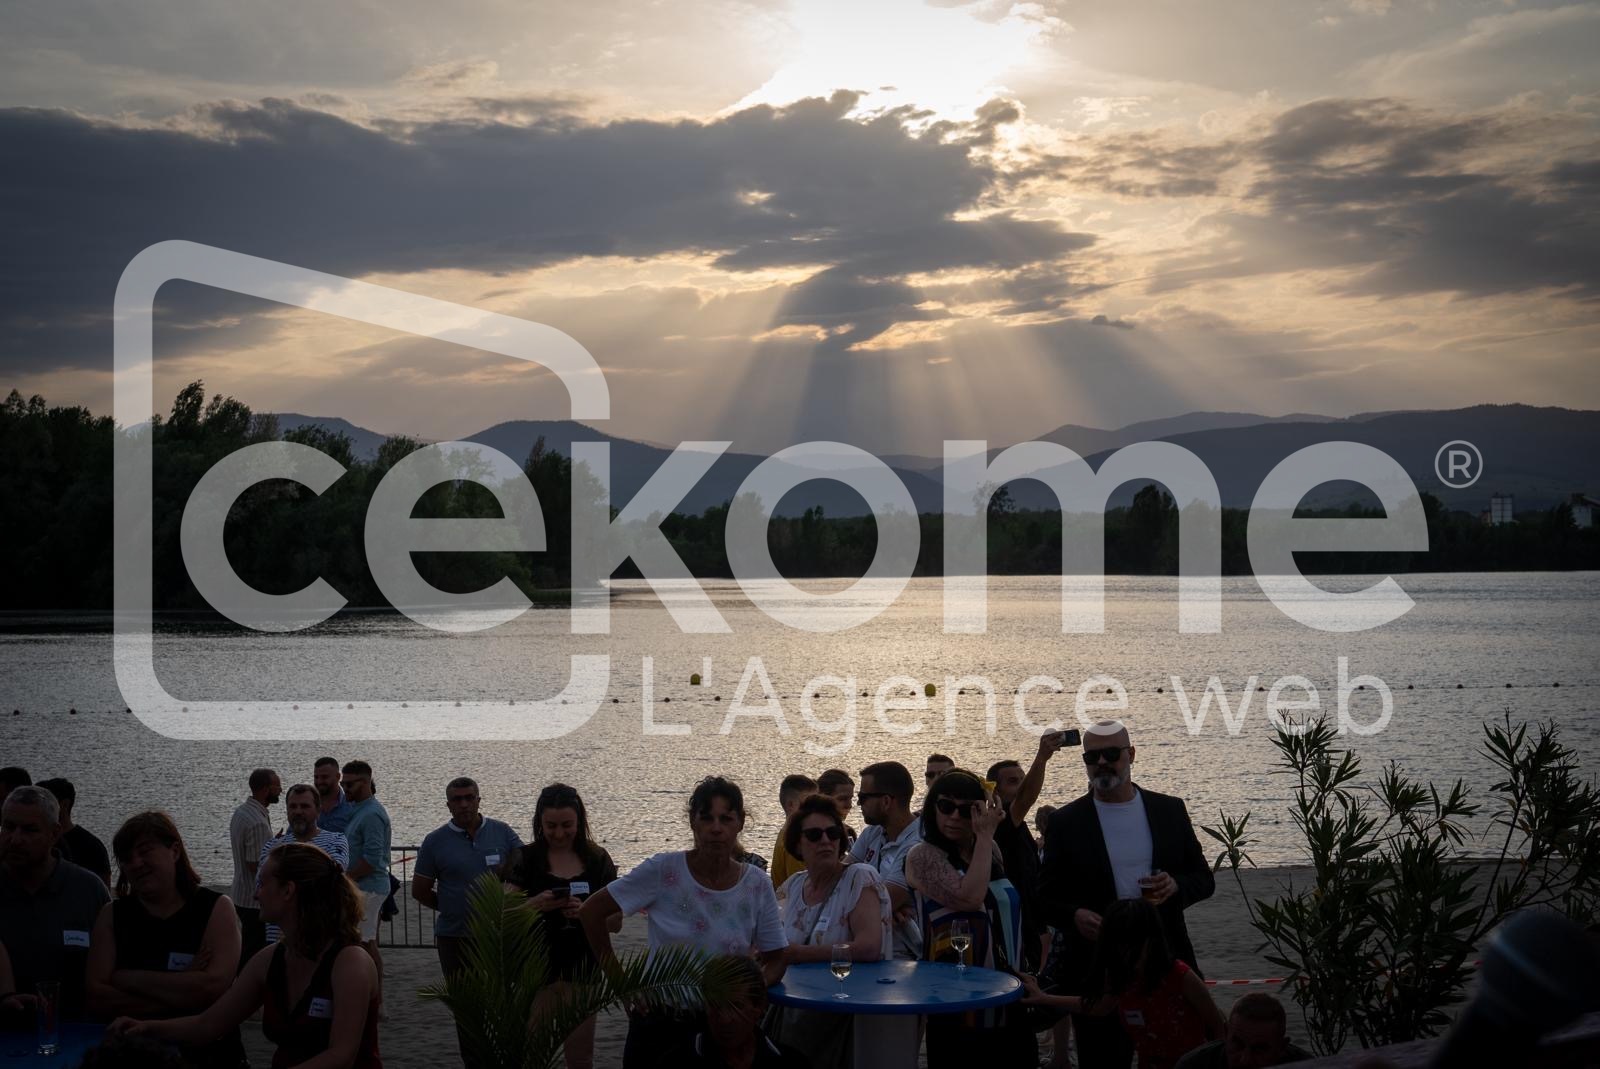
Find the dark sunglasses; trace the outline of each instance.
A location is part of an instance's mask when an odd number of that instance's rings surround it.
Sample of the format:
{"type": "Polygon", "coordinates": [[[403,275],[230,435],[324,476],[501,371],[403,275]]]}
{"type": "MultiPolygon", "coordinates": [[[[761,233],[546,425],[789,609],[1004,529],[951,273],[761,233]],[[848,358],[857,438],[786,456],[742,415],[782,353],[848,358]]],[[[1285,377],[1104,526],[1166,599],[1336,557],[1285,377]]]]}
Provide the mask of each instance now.
{"type": "Polygon", "coordinates": [[[947,816],[954,815],[958,813],[964,818],[970,818],[974,809],[979,807],[982,803],[976,801],[959,803],[947,798],[939,798],[936,803],[937,808],[940,813],[947,816]]]}
{"type": "Polygon", "coordinates": [[[808,841],[814,843],[819,842],[825,837],[830,841],[838,841],[842,836],[842,832],[838,825],[825,828],[807,828],[802,830],[801,834],[808,841]]]}
{"type": "Polygon", "coordinates": [[[890,796],[888,792],[866,792],[858,792],[856,796],[858,804],[863,804],[872,799],[890,796]]]}
{"type": "Polygon", "coordinates": [[[1083,760],[1088,765],[1093,765],[1103,758],[1106,763],[1114,764],[1119,760],[1124,751],[1124,747],[1116,746],[1083,750],[1083,760]]]}

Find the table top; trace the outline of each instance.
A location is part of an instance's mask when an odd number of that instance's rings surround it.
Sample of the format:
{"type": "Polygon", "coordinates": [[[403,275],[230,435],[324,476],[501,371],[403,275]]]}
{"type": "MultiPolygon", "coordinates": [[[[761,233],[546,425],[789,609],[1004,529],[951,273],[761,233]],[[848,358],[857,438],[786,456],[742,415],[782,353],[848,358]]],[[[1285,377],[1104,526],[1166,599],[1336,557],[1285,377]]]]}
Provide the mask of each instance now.
{"type": "Polygon", "coordinates": [[[43,1056],[36,1053],[37,1039],[34,1029],[19,1032],[7,1031],[0,1034],[0,1069],[72,1069],[78,1065],[86,1052],[99,1044],[104,1036],[106,1026],[98,1024],[69,1024],[61,1025],[59,1049],[55,1055],[43,1056]]]}
{"type": "Polygon", "coordinates": [[[776,1004],[819,1011],[863,1015],[903,1015],[953,1013],[999,1006],[1022,997],[1021,981],[1006,973],[970,966],[961,973],[954,964],[897,960],[884,962],[857,962],[842,985],[832,974],[828,962],[793,964],[786,970],[783,981],[769,989],[769,997],[776,1004]],[[837,1000],[835,996],[841,989],[851,997],[837,1000]]]}

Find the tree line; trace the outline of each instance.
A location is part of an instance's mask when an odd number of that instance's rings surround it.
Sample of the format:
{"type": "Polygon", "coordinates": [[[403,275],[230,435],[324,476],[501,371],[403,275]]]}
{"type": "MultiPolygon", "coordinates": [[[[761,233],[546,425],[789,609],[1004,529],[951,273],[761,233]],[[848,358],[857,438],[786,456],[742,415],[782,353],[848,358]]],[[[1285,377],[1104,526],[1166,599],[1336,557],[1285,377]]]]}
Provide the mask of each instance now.
{"type": "MultiPolygon", "coordinates": [[[[55,407],[12,391],[0,409],[0,539],[12,567],[4,605],[11,610],[110,609],[112,601],[113,449],[118,434],[150,434],[153,457],[152,531],[156,609],[206,610],[184,567],[179,538],[183,509],[201,476],[225,456],[248,445],[280,439],[313,446],[348,469],[321,495],[287,479],[261,482],[242,495],[229,513],[223,536],[229,559],[240,578],[267,593],[291,593],[322,577],[353,606],[380,606],[386,603],[366,563],[363,532],[372,491],[396,463],[424,444],[405,437],[389,437],[371,460],[356,456],[349,436],[308,425],[280,434],[276,418],[230,397],[207,395],[198,381],[179,392],[168,415],[131,429],[81,407],[55,407]]],[[[1351,551],[1300,556],[1304,571],[1328,574],[1474,570],[1600,569],[1600,530],[1576,528],[1568,506],[1520,515],[1516,524],[1492,527],[1423,493],[1430,549],[1414,553],[1351,551]]],[[[543,510],[547,543],[545,552],[434,552],[413,554],[420,574],[441,590],[462,593],[489,587],[504,575],[532,596],[571,585],[572,461],[538,441],[522,465],[543,510]]],[[[877,549],[877,528],[871,515],[830,517],[814,507],[797,516],[772,517],[767,542],[777,569],[790,578],[864,575],[877,549]]],[[[1104,513],[1104,570],[1109,574],[1176,575],[1180,513],[1167,491],[1150,483],[1128,505],[1104,513]]],[[[1083,516],[1015,508],[1007,488],[999,487],[987,505],[987,556],[990,575],[1060,574],[1062,542],[1083,516]]],[[[695,577],[731,578],[725,542],[727,503],[694,516],[675,512],[659,522],[662,531],[695,577]]],[[[460,480],[438,484],[420,497],[413,516],[442,518],[493,518],[502,513],[491,491],[474,481],[460,480]]],[[[1249,575],[1245,509],[1221,509],[1222,572],[1249,575]]],[[[922,540],[915,575],[943,575],[944,516],[927,512],[917,518],[922,540]]],[[[1301,510],[1305,516],[1380,517],[1380,508],[1353,505],[1341,510],[1301,510]]],[[[597,501],[602,488],[580,466],[575,491],[597,501]]],[[[638,576],[630,559],[615,572],[617,579],[638,576]]]]}

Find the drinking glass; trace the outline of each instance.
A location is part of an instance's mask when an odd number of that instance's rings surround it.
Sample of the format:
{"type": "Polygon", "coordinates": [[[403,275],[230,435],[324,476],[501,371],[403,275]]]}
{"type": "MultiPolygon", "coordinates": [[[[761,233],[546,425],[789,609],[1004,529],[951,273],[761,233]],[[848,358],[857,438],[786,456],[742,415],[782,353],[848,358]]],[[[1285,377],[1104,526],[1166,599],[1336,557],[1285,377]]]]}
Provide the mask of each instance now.
{"type": "Polygon", "coordinates": [[[1146,875],[1139,878],[1138,882],[1142,898],[1153,903],[1156,898],[1156,885],[1159,884],[1164,873],[1158,869],[1154,869],[1146,875]]]}
{"type": "Polygon", "coordinates": [[[52,1056],[58,1052],[60,1040],[59,1031],[60,981],[41,981],[36,984],[37,1005],[36,1009],[37,1021],[37,1054],[41,1056],[52,1056]]]}
{"type": "Polygon", "coordinates": [[[844,982],[850,973],[852,968],[851,945],[847,943],[832,944],[831,971],[839,982],[841,988],[833,997],[837,999],[847,999],[851,997],[843,990],[844,982]]]}
{"type": "Polygon", "coordinates": [[[971,945],[972,937],[969,921],[952,921],[950,932],[950,945],[957,951],[959,956],[957,966],[959,972],[964,972],[966,965],[966,954],[971,945]]]}

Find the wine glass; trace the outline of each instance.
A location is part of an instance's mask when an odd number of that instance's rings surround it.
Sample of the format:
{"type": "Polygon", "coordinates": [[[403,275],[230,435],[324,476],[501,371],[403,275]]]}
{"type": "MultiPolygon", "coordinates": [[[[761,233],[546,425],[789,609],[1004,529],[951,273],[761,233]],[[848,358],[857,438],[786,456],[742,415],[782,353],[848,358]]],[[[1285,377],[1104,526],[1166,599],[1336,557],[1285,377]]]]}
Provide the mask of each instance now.
{"type": "Polygon", "coordinates": [[[971,947],[972,937],[970,923],[962,920],[952,921],[950,932],[950,944],[957,952],[959,956],[957,967],[959,972],[964,972],[966,965],[966,952],[971,947]]]}
{"type": "Polygon", "coordinates": [[[837,999],[846,999],[850,997],[843,989],[844,982],[850,973],[852,968],[851,945],[847,943],[832,944],[831,971],[840,984],[840,990],[833,997],[837,999]]]}

